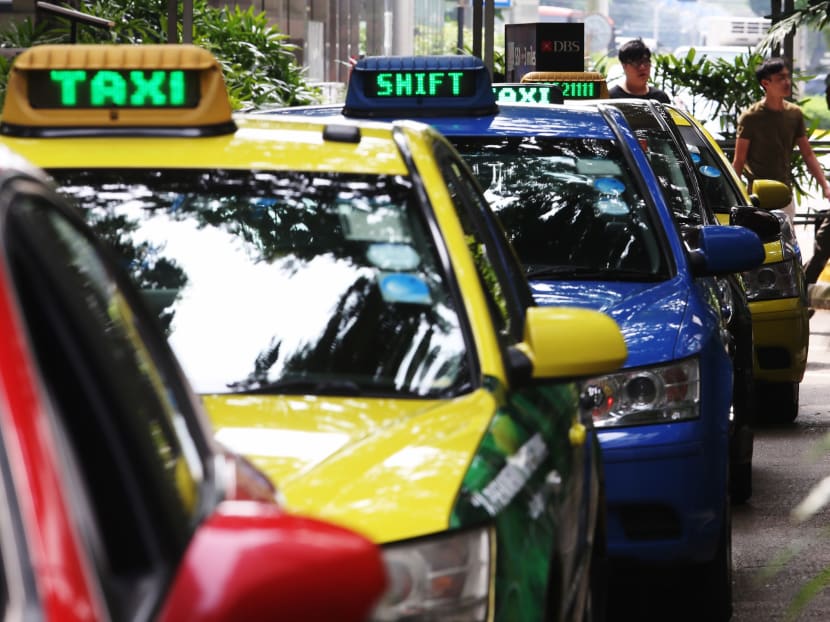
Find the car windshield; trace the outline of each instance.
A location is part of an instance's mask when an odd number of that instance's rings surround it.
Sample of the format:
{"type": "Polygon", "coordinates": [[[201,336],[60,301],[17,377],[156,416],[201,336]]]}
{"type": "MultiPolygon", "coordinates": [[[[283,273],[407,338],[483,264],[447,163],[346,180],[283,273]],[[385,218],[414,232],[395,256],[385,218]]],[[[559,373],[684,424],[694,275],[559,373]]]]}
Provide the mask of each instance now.
{"type": "Polygon", "coordinates": [[[473,169],[500,219],[530,278],[625,280],[655,280],[665,278],[667,267],[653,218],[632,172],[625,162],[616,143],[606,140],[525,137],[526,138],[472,138],[454,139],[453,143],[473,169]]]}
{"type": "Polygon", "coordinates": [[[723,161],[717,156],[705,142],[704,138],[692,127],[687,125],[678,125],[680,131],[691,154],[700,187],[709,205],[717,213],[729,213],[732,207],[746,204],[746,200],[742,196],[738,188],[731,182],[728,171],[725,170],[723,161]]]}
{"type": "Polygon", "coordinates": [[[460,317],[439,258],[439,249],[416,202],[410,180],[400,176],[369,176],[290,172],[225,171],[69,170],[50,171],[64,193],[81,205],[91,226],[120,253],[131,275],[159,317],[173,347],[196,390],[201,393],[285,393],[443,397],[470,388],[470,371],[460,317]]]}
{"type": "Polygon", "coordinates": [[[623,113],[629,125],[635,132],[639,142],[649,160],[652,169],[661,187],[664,200],[672,212],[675,223],[680,227],[714,224],[714,216],[704,213],[704,209],[697,197],[696,181],[687,168],[687,156],[669,129],[665,128],[660,119],[663,112],[654,109],[644,101],[633,101],[619,100],[611,103],[623,113]]]}

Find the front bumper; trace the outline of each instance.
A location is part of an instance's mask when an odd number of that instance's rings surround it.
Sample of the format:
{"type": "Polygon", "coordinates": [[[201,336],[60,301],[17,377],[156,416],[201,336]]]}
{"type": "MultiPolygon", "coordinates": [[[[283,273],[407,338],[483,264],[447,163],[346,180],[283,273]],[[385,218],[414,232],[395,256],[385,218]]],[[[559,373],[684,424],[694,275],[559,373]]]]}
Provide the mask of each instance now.
{"type": "Polygon", "coordinates": [[[766,382],[801,382],[806,368],[809,342],[809,320],[806,306],[800,297],[751,302],[749,306],[752,315],[755,346],[755,380],[766,382]]]}
{"type": "Polygon", "coordinates": [[[599,433],[605,467],[608,523],[608,553],[613,563],[682,565],[709,561],[715,555],[727,500],[727,440],[724,436],[713,442],[702,440],[700,420],[694,422],[605,430],[599,433]]]}

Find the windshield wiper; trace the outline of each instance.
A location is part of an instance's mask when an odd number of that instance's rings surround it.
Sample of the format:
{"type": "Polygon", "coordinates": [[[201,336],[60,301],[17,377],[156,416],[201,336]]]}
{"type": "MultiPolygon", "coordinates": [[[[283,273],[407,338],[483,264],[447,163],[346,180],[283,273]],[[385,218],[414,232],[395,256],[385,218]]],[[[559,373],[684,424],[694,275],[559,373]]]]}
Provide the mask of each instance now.
{"type": "Polygon", "coordinates": [[[579,272],[588,270],[588,268],[575,266],[563,265],[525,264],[525,273],[527,278],[550,277],[569,277],[579,272]]]}
{"type": "Polygon", "coordinates": [[[610,268],[599,269],[576,266],[542,266],[528,267],[525,272],[529,280],[549,278],[556,279],[600,280],[607,281],[653,281],[661,278],[652,273],[637,270],[615,269],[610,268]]]}
{"type": "Polygon", "coordinates": [[[242,382],[234,383],[229,387],[237,393],[251,394],[255,395],[284,394],[330,395],[355,396],[364,393],[356,382],[345,380],[296,378],[298,379],[286,379],[268,383],[242,382]]]}

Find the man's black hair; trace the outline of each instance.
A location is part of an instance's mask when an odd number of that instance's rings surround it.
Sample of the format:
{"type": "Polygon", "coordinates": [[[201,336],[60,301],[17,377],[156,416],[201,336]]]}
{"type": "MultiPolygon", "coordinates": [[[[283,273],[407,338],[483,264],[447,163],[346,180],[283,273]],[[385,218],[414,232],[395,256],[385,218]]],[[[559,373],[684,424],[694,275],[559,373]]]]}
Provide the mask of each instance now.
{"type": "Polygon", "coordinates": [[[618,54],[618,58],[621,63],[625,64],[651,58],[651,51],[641,38],[637,38],[625,42],[619,49],[618,54]]]}
{"type": "Polygon", "coordinates": [[[769,79],[771,76],[789,68],[789,63],[787,59],[783,57],[773,57],[763,61],[756,69],[755,73],[759,83],[763,80],[769,79]]]}

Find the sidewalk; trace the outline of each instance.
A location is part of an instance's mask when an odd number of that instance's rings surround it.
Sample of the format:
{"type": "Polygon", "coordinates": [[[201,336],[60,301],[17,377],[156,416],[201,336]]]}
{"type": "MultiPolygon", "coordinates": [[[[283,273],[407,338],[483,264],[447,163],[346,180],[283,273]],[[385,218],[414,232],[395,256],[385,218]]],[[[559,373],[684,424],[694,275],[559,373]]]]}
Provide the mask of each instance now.
{"type": "MultiPolygon", "coordinates": [[[[829,263],[820,276],[817,282],[812,288],[810,298],[810,306],[816,309],[830,309],[830,265],[829,263]]],[[[814,224],[800,224],[794,226],[801,250],[803,263],[805,262],[812,256],[813,248],[814,224]]]]}

